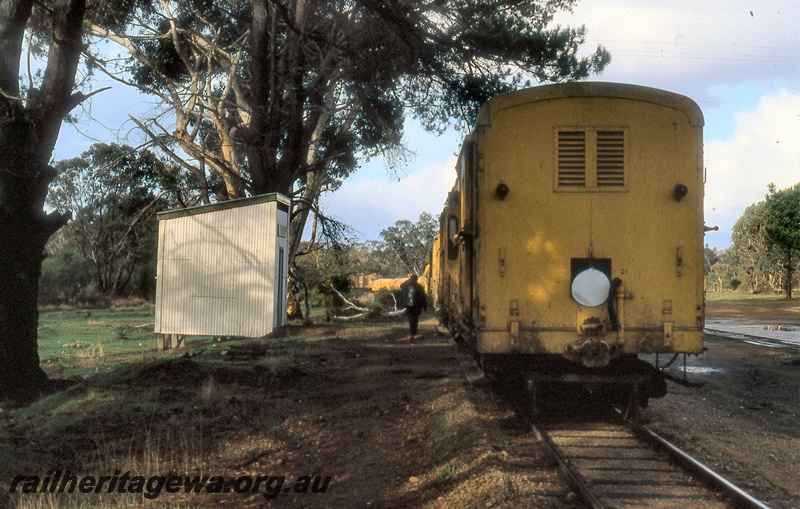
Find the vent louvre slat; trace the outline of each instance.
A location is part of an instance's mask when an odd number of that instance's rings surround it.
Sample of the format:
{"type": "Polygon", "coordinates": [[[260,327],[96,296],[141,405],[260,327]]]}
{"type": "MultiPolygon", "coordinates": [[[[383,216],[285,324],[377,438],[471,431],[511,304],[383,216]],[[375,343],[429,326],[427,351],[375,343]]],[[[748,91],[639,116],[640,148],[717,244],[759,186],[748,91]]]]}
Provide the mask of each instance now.
{"type": "Polygon", "coordinates": [[[625,183],[624,168],[624,131],[597,131],[597,183],[598,187],[624,187],[625,183]]]}
{"type": "Polygon", "coordinates": [[[558,187],[584,187],[586,179],[585,142],[585,133],[581,131],[560,131],[558,134],[558,187]]]}

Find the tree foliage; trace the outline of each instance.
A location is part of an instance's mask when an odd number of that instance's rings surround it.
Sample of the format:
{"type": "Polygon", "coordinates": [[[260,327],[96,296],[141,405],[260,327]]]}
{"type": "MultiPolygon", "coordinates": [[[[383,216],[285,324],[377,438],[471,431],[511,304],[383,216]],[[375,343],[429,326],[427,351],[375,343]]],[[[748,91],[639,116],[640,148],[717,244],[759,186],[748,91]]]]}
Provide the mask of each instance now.
{"type": "Polygon", "coordinates": [[[770,276],[774,263],[768,254],[763,221],[763,202],[748,206],[742,215],[733,226],[732,233],[732,240],[733,244],[729,251],[733,264],[739,268],[739,277],[750,291],[754,293],[762,293],[770,287],[770,276]]]}
{"type": "Polygon", "coordinates": [[[426,267],[430,262],[432,243],[438,231],[438,223],[431,214],[423,212],[416,222],[405,220],[398,220],[395,225],[383,230],[380,234],[382,240],[363,242],[352,240],[335,248],[331,245],[321,246],[317,249],[311,249],[304,243],[304,248],[308,249],[308,254],[298,261],[298,270],[302,271],[303,279],[313,286],[318,284],[331,276],[359,274],[379,274],[386,278],[399,278],[406,277],[408,273],[423,274],[426,267]]]}
{"type": "Polygon", "coordinates": [[[720,260],[720,252],[715,248],[709,248],[707,244],[704,249],[704,272],[706,276],[707,276],[711,267],[720,260]]]}
{"type": "Polygon", "coordinates": [[[406,220],[399,220],[392,226],[380,232],[380,236],[383,241],[381,248],[395,257],[398,264],[394,263],[394,269],[388,269],[392,274],[384,274],[393,277],[402,277],[408,273],[422,275],[430,262],[432,246],[439,229],[439,223],[430,213],[423,212],[416,223],[406,220]]]}
{"type": "Polygon", "coordinates": [[[45,259],[42,264],[42,276],[40,282],[39,300],[43,304],[72,303],[78,299],[82,292],[86,291],[92,281],[92,269],[91,262],[71,248],[63,248],[53,255],[45,259]]]}
{"type": "Polygon", "coordinates": [[[47,202],[51,207],[71,212],[73,219],[60,233],[63,246],[76,252],[92,263],[94,283],[101,294],[112,296],[122,295],[140,267],[153,267],[157,236],[156,212],[170,205],[163,193],[155,194],[165,183],[169,184],[167,166],[149,151],[137,151],[129,146],[102,143],[94,145],[79,157],[56,163],[58,175],[54,181],[47,202]]]}
{"type": "Polygon", "coordinates": [[[800,256],[800,184],[778,192],[772,184],[764,206],[764,232],[767,242],[768,248],[780,270],[781,274],[782,289],[787,299],[791,299],[794,275],[800,256]]]}
{"type": "Polygon", "coordinates": [[[717,262],[710,266],[707,276],[709,285],[712,289],[721,290],[730,285],[730,281],[732,274],[731,266],[722,262],[717,262]]]}
{"type": "Polygon", "coordinates": [[[800,185],[779,192],[771,185],[766,200],[752,205],[746,209],[733,228],[732,238],[733,244],[726,254],[728,263],[733,267],[734,277],[752,292],[779,291],[791,298],[793,285],[797,284],[796,269],[800,252],[800,185]]]}

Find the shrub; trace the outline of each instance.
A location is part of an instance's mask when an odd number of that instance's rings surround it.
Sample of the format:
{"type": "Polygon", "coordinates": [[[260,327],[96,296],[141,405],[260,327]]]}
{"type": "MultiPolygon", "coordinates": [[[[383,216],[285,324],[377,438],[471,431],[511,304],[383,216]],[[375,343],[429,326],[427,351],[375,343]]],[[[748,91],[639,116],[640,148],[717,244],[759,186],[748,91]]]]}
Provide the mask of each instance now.
{"type": "Polygon", "coordinates": [[[375,292],[375,297],[374,297],[376,305],[388,311],[399,310],[404,309],[405,305],[405,301],[401,289],[388,290],[382,288],[375,292]]]}
{"type": "Polygon", "coordinates": [[[62,249],[53,256],[49,256],[43,261],[40,282],[39,300],[41,304],[50,304],[69,303],[75,300],[90,283],[92,279],[91,275],[92,263],[71,249],[62,249]]]}

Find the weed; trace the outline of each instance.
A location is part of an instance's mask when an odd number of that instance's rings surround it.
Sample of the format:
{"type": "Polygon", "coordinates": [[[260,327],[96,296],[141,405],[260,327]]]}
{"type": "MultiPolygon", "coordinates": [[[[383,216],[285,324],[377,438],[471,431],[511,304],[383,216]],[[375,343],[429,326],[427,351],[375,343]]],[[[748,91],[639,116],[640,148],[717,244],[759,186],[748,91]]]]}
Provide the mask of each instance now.
{"type": "Polygon", "coordinates": [[[97,366],[105,364],[106,360],[105,350],[101,342],[95,345],[92,345],[88,351],[77,354],[76,357],[79,359],[85,359],[89,361],[92,365],[97,366]]]}
{"type": "Polygon", "coordinates": [[[81,349],[92,347],[92,344],[85,341],[78,340],[73,343],[69,343],[62,345],[64,348],[81,349]]]}
{"type": "Polygon", "coordinates": [[[800,366],[800,354],[786,354],[780,356],[780,363],[789,366],[800,366]]]}
{"type": "Polygon", "coordinates": [[[216,381],[214,375],[210,375],[202,384],[200,390],[200,400],[207,405],[213,403],[222,402],[227,396],[227,392],[222,389],[216,381]]]}
{"type": "Polygon", "coordinates": [[[274,377],[279,377],[297,368],[297,362],[293,355],[277,355],[273,356],[264,356],[261,360],[257,361],[256,365],[264,366],[270,373],[274,377]]]}
{"type": "MultiPolygon", "coordinates": [[[[129,473],[129,477],[141,476],[147,479],[154,475],[162,475],[167,472],[180,472],[188,475],[201,472],[198,459],[203,457],[201,436],[191,436],[185,433],[175,433],[168,430],[161,432],[150,430],[145,437],[143,449],[139,452],[135,446],[136,438],[131,436],[127,451],[120,449],[118,441],[102,436],[95,440],[95,458],[88,467],[79,471],[70,471],[78,477],[92,476],[96,479],[105,476],[129,473]]],[[[44,494],[36,493],[18,493],[10,497],[10,503],[18,509],[85,509],[98,507],[137,508],[149,505],[152,501],[145,498],[143,493],[81,493],[77,489],[75,493],[44,494]]],[[[172,502],[170,495],[162,492],[157,507],[183,508],[190,505],[172,502]]]]}
{"type": "Polygon", "coordinates": [[[458,461],[453,463],[449,463],[444,466],[439,468],[436,475],[438,479],[449,479],[453,477],[460,468],[460,464],[458,461]]]}
{"type": "Polygon", "coordinates": [[[797,416],[797,411],[795,407],[785,403],[773,402],[769,404],[770,412],[778,417],[783,425],[787,426],[791,426],[797,416]]]}
{"type": "Polygon", "coordinates": [[[125,324],[127,325],[112,326],[112,330],[115,336],[119,339],[128,339],[128,333],[130,333],[132,329],[132,326],[125,324]]]}
{"type": "Polygon", "coordinates": [[[762,386],[764,383],[764,377],[760,371],[756,367],[751,365],[748,370],[748,376],[746,382],[749,387],[762,386]]]}

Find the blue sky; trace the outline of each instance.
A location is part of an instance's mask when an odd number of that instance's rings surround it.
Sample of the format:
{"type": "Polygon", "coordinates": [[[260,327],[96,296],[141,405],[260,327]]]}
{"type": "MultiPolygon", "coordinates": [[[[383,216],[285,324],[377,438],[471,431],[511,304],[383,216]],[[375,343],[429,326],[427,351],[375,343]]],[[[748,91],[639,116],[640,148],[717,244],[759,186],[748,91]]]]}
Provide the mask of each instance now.
{"type": "MultiPolygon", "coordinates": [[[[572,14],[560,14],[555,23],[587,26],[587,54],[601,43],[612,53],[612,62],[605,72],[591,80],[633,83],[669,90],[691,97],[701,106],[705,117],[705,163],[707,170],[705,213],[707,225],[720,227],[720,231],[706,234],[706,243],[719,249],[730,245],[731,228],[747,206],[763,199],[770,181],[782,189],[800,182],[800,28],[800,3],[795,0],[680,0],[658,1],[632,0],[579,0],[572,14]]],[[[379,232],[401,219],[415,220],[422,211],[437,215],[455,178],[455,154],[459,150],[461,134],[451,130],[436,138],[409,120],[406,126],[406,145],[418,155],[398,173],[388,171],[380,157],[368,162],[336,192],[322,197],[324,211],[352,226],[363,240],[378,238],[379,232]]],[[[86,107],[95,120],[85,116],[77,127],[64,126],[54,159],[77,156],[96,140],[137,143],[141,141],[127,115],[139,115],[150,107],[141,96],[116,84],[114,90],[96,95],[86,107]]],[[[108,85],[98,81],[94,88],[108,85]]]]}

